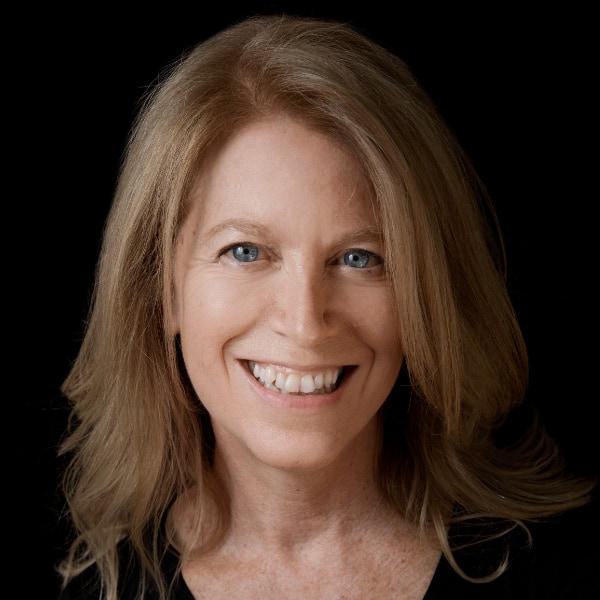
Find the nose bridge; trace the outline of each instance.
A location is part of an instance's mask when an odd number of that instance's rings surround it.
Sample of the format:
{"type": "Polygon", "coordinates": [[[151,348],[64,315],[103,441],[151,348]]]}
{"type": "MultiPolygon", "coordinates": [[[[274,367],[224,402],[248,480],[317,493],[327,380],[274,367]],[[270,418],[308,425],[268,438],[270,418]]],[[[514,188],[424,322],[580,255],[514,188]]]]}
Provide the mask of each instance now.
{"type": "Polygon", "coordinates": [[[277,308],[276,325],[280,332],[292,338],[300,345],[307,346],[318,342],[331,333],[330,321],[329,290],[323,270],[307,264],[301,264],[285,269],[283,276],[282,288],[277,295],[277,308]]]}

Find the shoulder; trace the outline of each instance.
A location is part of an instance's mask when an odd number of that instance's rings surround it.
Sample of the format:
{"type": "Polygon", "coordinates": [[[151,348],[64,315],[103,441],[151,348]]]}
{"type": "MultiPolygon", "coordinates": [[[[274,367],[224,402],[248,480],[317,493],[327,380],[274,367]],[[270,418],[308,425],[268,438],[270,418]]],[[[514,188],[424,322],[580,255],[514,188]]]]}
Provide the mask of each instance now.
{"type": "Polygon", "coordinates": [[[99,600],[101,597],[101,588],[98,573],[95,567],[90,567],[69,581],[65,588],[60,592],[57,600],[99,600]]]}
{"type": "MultiPolygon", "coordinates": [[[[141,580],[142,574],[139,560],[127,542],[122,542],[118,548],[119,558],[119,569],[120,575],[118,585],[118,594],[119,600],[135,600],[139,597],[138,590],[138,585],[141,580]]],[[[57,600],[102,600],[102,586],[98,566],[93,564],[71,580],[59,596],[57,600]]],[[[152,591],[143,596],[149,600],[153,598],[152,591]]]]}
{"type": "MultiPolygon", "coordinates": [[[[435,600],[439,598],[458,597],[464,600],[588,600],[600,598],[600,552],[598,544],[599,522],[598,506],[589,506],[566,514],[546,522],[528,524],[533,538],[532,546],[528,546],[524,537],[518,534],[512,536],[510,542],[510,563],[504,574],[491,583],[470,583],[460,578],[443,558],[440,564],[424,600],[435,600]]],[[[471,572],[476,571],[490,551],[493,556],[499,556],[494,548],[488,546],[477,551],[458,553],[457,557],[464,568],[471,572]]]]}
{"type": "Polygon", "coordinates": [[[531,526],[533,538],[533,548],[518,564],[524,563],[521,570],[525,576],[531,577],[535,593],[539,590],[545,592],[544,598],[555,599],[581,600],[595,598],[600,598],[600,547],[597,542],[600,535],[600,508],[597,502],[593,505],[572,511],[547,523],[538,523],[531,526]]]}

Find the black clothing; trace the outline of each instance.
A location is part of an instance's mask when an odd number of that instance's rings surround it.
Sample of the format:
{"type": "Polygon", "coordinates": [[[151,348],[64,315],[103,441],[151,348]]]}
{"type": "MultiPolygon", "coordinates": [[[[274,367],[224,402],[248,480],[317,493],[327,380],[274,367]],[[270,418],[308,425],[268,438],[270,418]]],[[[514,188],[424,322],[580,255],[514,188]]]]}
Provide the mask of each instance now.
{"type": "MultiPolygon", "coordinates": [[[[565,515],[560,521],[530,525],[533,536],[533,548],[527,548],[523,534],[518,531],[510,534],[512,558],[508,570],[493,582],[482,584],[470,583],[455,573],[445,558],[441,558],[426,594],[424,600],[600,600],[600,554],[597,536],[598,530],[597,517],[589,523],[585,518],[575,528],[572,517],[565,515]]],[[[488,544],[478,549],[460,551],[456,555],[462,568],[471,574],[482,573],[498,554],[497,549],[488,544]]],[[[58,600],[98,600],[98,587],[94,587],[93,574],[75,579],[58,600]]],[[[136,571],[134,567],[127,573],[119,598],[123,600],[135,600],[136,571]]],[[[180,576],[171,600],[193,600],[193,596],[180,576]]],[[[176,564],[176,557],[170,553],[164,563],[165,573],[172,573],[176,564]]],[[[143,600],[154,600],[155,596],[149,592],[143,600]]],[[[587,516],[587,510],[573,511],[587,516]]]]}

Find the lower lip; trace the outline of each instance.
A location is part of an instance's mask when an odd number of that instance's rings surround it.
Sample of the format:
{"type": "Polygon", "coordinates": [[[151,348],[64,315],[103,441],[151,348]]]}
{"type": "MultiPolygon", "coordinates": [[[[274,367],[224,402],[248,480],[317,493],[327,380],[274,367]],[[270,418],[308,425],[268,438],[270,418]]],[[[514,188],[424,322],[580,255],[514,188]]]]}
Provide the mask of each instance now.
{"type": "Polygon", "coordinates": [[[318,410],[330,407],[338,403],[341,398],[348,378],[350,374],[345,374],[341,383],[333,392],[325,394],[287,394],[275,392],[264,387],[248,370],[246,361],[238,361],[238,365],[242,370],[245,376],[256,393],[263,399],[265,403],[276,408],[291,410],[305,411],[318,410]]]}

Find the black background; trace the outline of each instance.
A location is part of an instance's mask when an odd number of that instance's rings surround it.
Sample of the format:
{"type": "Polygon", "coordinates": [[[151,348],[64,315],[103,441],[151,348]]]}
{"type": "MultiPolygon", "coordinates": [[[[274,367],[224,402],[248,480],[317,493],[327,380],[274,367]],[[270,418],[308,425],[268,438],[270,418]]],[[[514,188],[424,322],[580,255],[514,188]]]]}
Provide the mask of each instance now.
{"type": "Polygon", "coordinates": [[[16,136],[5,148],[5,269],[6,368],[8,417],[3,422],[8,448],[8,484],[4,490],[10,560],[7,575],[24,584],[18,598],[54,599],[58,587],[53,571],[64,532],[57,524],[55,446],[66,423],[58,389],[78,348],[102,227],[114,188],[119,161],[139,98],[164,67],[195,43],[241,17],[258,12],[290,12],[346,20],[403,57],[434,100],[478,168],[496,203],[506,236],[511,292],[529,346],[531,361],[530,398],[538,405],[574,471],[598,474],[597,394],[596,207],[598,198],[595,135],[594,45],[592,13],[574,3],[545,5],[542,13],[530,6],[488,2],[467,9],[459,3],[366,3],[351,9],[344,3],[310,2],[248,3],[222,8],[197,2],[65,4],[38,1],[4,17],[4,33],[13,37],[4,65],[5,130],[16,136]]]}

